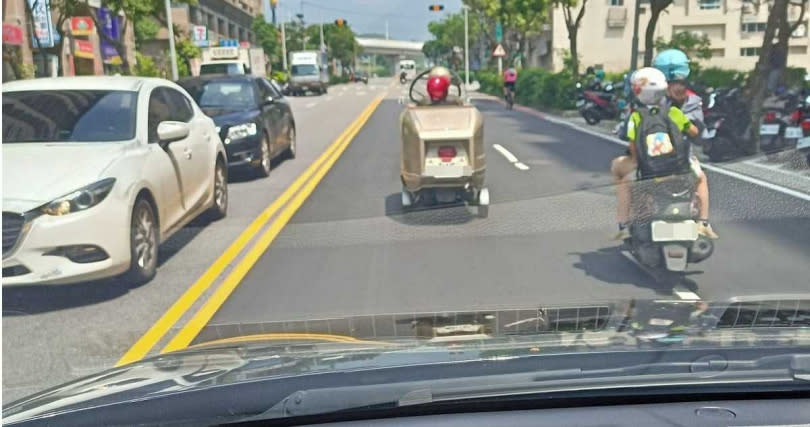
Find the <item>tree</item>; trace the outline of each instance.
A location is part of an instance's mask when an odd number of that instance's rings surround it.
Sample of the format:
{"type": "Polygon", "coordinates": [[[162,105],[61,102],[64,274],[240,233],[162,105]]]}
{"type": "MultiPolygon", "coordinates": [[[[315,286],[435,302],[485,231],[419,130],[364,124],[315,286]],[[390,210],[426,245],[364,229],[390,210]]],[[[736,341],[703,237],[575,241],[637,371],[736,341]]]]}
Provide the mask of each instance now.
{"type": "Polygon", "coordinates": [[[251,26],[255,38],[257,42],[263,49],[273,67],[277,68],[282,59],[280,36],[280,30],[273,24],[265,22],[262,16],[255,17],[251,26]]]}
{"type": "Polygon", "coordinates": [[[675,33],[669,41],[659,37],[655,42],[655,49],[659,51],[667,49],[677,49],[683,51],[691,59],[700,59],[707,60],[712,57],[711,46],[711,42],[706,34],[699,34],[687,31],[675,33]]]}
{"type": "Polygon", "coordinates": [[[672,4],[673,0],[649,0],[651,12],[650,19],[647,25],[645,35],[645,41],[644,64],[645,68],[651,65],[654,53],[654,42],[655,28],[659,19],[660,15],[668,6],[672,4]]]}
{"type": "Polygon", "coordinates": [[[468,6],[472,12],[478,19],[474,20],[481,34],[494,43],[494,28],[496,22],[501,22],[504,30],[504,41],[509,51],[517,51],[522,50],[526,56],[530,56],[534,49],[529,41],[531,36],[541,30],[542,26],[548,19],[549,5],[552,0],[463,0],[464,4],[468,6]]]}
{"type": "MultiPolygon", "coordinates": [[[[355,33],[348,24],[339,26],[333,23],[323,25],[324,41],[327,47],[328,56],[330,60],[334,59],[339,61],[343,64],[352,64],[355,55],[360,49],[359,45],[356,40],[355,33]]],[[[320,24],[314,24],[307,27],[306,32],[309,49],[317,49],[320,43],[320,24]]]]}
{"type": "MultiPolygon", "coordinates": [[[[462,57],[456,57],[454,54],[454,48],[463,48],[465,40],[465,33],[464,18],[461,13],[447,15],[443,20],[430,22],[428,28],[434,38],[423,46],[423,53],[435,62],[441,62],[446,61],[452,63],[458,68],[461,64],[462,57]]],[[[478,21],[474,19],[469,19],[469,43],[471,46],[475,44],[480,34],[480,25],[478,21]]]]}
{"type": "Polygon", "coordinates": [[[578,31],[582,20],[584,16],[587,0],[583,0],[578,11],[575,16],[572,8],[576,6],[577,0],[555,0],[555,4],[562,9],[565,21],[569,42],[570,70],[574,77],[579,76],[579,60],[577,44],[578,31]]]}

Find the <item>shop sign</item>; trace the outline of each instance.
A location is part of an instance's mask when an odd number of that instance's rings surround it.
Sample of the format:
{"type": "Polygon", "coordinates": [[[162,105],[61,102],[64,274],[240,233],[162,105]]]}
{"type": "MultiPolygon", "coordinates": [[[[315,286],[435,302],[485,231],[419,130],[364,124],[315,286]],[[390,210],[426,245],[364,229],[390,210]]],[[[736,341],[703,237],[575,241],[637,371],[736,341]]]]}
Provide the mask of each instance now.
{"type": "Polygon", "coordinates": [[[32,47],[49,48],[54,47],[53,29],[51,19],[50,3],[49,0],[27,0],[33,17],[33,32],[32,47]]]}
{"type": "Polygon", "coordinates": [[[93,21],[91,17],[85,16],[79,17],[72,17],[70,20],[70,27],[72,35],[79,36],[88,36],[93,34],[95,30],[93,21]]]}
{"type": "Polygon", "coordinates": [[[23,42],[23,32],[21,27],[16,25],[11,24],[3,23],[2,32],[2,43],[10,45],[21,45],[23,42]]]}
{"type": "Polygon", "coordinates": [[[94,50],[92,42],[84,40],[80,40],[76,39],[74,46],[75,46],[74,53],[76,57],[88,59],[95,59],[94,50]]]}

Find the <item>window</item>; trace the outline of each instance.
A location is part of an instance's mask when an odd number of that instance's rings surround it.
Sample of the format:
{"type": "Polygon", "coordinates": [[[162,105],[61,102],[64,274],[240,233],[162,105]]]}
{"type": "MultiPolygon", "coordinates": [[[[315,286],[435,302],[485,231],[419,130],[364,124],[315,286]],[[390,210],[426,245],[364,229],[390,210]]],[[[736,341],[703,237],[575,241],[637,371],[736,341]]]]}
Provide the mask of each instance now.
{"type": "Polygon", "coordinates": [[[168,88],[162,88],[171,108],[170,113],[170,120],[184,122],[188,122],[193,118],[194,112],[189,100],[181,93],[174,89],[168,88]]]}
{"type": "Polygon", "coordinates": [[[745,33],[753,33],[764,32],[766,28],[767,23],[744,23],[743,22],[741,31],[745,33]]]}
{"type": "Polygon", "coordinates": [[[262,87],[264,92],[265,90],[269,92],[269,95],[273,97],[274,99],[278,99],[283,97],[282,95],[272,83],[265,79],[260,79],[260,87],[262,87]]]}
{"type": "Polygon", "coordinates": [[[721,5],[721,0],[698,0],[699,8],[699,9],[704,10],[713,10],[720,9],[721,5]]]}
{"type": "Polygon", "coordinates": [[[740,56],[758,56],[760,53],[761,48],[755,47],[749,47],[745,48],[741,48],[740,51],[740,56]]]}
{"type": "Polygon", "coordinates": [[[611,6],[624,6],[624,0],[609,0],[610,7],[611,6]]]}
{"type": "Polygon", "coordinates": [[[217,109],[241,110],[248,108],[255,108],[257,102],[254,86],[250,82],[242,80],[216,80],[196,84],[185,82],[181,84],[204,111],[206,108],[217,109]]]}
{"type": "Polygon", "coordinates": [[[159,123],[164,121],[169,120],[171,108],[169,103],[166,98],[163,88],[155,88],[150,95],[148,114],[148,143],[154,143],[158,141],[157,130],[159,123]]]}

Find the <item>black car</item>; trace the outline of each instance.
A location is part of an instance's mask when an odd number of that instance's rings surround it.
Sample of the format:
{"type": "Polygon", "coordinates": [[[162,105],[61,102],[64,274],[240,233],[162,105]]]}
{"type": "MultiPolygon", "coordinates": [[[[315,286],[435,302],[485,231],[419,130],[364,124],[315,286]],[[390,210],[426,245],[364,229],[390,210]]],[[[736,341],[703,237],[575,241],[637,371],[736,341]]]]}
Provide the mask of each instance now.
{"type": "Polygon", "coordinates": [[[188,91],[203,111],[214,120],[221,138],[225,145],[228,157],[229,167],[245,167],[253,169],[259,176],[266,177],[270,172],[272,159],[280,155],[285,155],[289,158],[294,158],[296,146],[295,122],[288,102],[273,83],[264,78],[246,75],[221,76],[204,76],[180,80],[178,84],[188,91]]]}

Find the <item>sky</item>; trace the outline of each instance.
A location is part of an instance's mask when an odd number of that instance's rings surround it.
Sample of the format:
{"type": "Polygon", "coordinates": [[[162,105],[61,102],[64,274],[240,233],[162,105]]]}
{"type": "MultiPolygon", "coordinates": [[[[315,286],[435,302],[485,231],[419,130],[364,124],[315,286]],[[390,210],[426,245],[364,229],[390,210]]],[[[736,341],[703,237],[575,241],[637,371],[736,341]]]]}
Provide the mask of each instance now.
{"type": "Polygon", "coordinates": [[[387,20],[390,39],[422,41],[430,40],[431,36],[427,29],[428,23],[433,20],[440,20],[446,13],[461,12],[461,0],[278,0],[277,18],[286,20],[289,14],[294,16],[303,10],[305,23],[319,22],[322,16],[324,22],[331,22],[338,18],[344,18],[357,34],[372,33],[384,34],[387,20]],[[427,7],[432,4],[441,4],[445,7],[443,12],[430,12],[427,7]]]}

